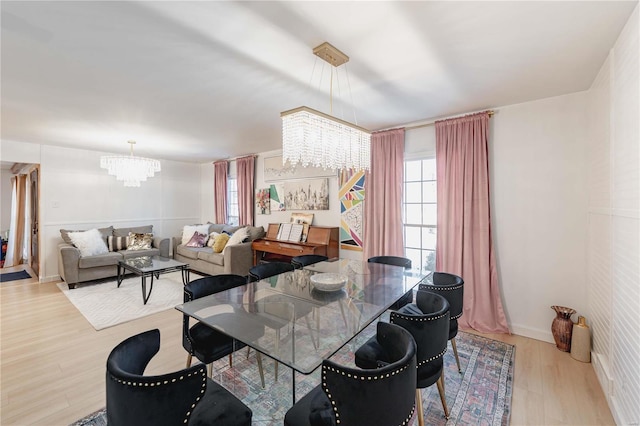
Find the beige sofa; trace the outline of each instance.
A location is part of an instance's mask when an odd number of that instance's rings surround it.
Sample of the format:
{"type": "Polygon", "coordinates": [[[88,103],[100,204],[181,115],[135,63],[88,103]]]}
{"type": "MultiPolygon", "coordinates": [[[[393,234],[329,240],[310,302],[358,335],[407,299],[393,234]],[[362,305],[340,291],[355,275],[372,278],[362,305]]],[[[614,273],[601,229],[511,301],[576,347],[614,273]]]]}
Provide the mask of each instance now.
{"type": "MultiPolygon", "coordinates": [[[[60,276],[67,284],[70,289],[74,289],[77,283],[117,276],[117,265],[119,260],[143,256],[158,256],[171,257],[171,238],[153,237],[152,249],[111,251],[104,254],[89,256],[81,256],[80,250],[73,245],[67,234],[72,231],[60,229],[63,242],[58,245],[58,268],[60,276]]],[[[113,228],[113,226],[98,229],[107,244],[107,236],[126,237],[130,232],[139,233],[153,233],[152,225],[128,228],[113,228]]]]}
{"type": "MultiPolygon", "coordinates": [[[[176,260],[190,264],[190,269],[194,271],[210,275],[229,274],[235,274],[244,276],[248,275],[248,271],[253,265],[253,255],[251,244],[253,240],[264,237],[265,233],[264,229],[261,225],[260,227],[249,227],[248,232],[249,236],[247,241],[239,244],[225,247],[224,253],[215,253],[211,247],[205,247],[201,248],[189,247],[181,244],[182,236],[174,238],[174,257],[176,260]]],[[[222,224],[209,224],[208,233],[215,232],[219,233],[226,232],[231,234],[242,227],[222,224]]]]}

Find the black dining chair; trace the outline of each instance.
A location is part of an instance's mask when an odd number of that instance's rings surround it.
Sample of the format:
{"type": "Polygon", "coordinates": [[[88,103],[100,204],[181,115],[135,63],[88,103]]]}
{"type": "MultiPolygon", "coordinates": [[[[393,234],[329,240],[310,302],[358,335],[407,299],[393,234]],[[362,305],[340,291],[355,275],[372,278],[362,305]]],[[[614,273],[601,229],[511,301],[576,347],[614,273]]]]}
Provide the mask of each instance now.
{"type": "MultiPolygon", "coordinates": [[[[419,426],[424,424],[421,389],[437,384],[445,416],[448,420],[449,414],[444,391],[443,357],[447,347],[447,340],[449,325],[449,304],[445,298],[437,294],[421,290],[416,293],[416,303],[406,305],[398,311],[392,311],[390,315],[390,322],[402,327],[410,332],[417,345],[417,377],[415,395],[418,411],[419,426]]],[[[386,349],[375,335],[355,352],[355,364],[362,368],[375,368],[382,362],[388,362],[389,356],[386,349]]]]}
{"type": "MultiPolygon", "coordinates": [[[[384,264],[402,267],[406,269],[412,269],[412,263],[410,259],[404,257],[396,256],[375,256],[369,258],[368,261],[370,263],[375,263],[384,264]]],[[[409,303],[413,302],[413,291],[408,291],[410,292],[405,293],[402,297],[391,306],[390,309],[397,310],[409,303]]]]}
{"type": "Polygon", "coordinates": [[[377,340],[386,353],[386,361],[380,364],[374,369],[360,369],[340,365],[330,360],[324,360],[321,369],[321,383],[292,406],[287,412],[284,419],[284,426],[331,425],[365,425],[388,426],[408,425],[415,411],[416,355],[416,346],[411,334],[399,326],[379,321],[377,325],[377,340]]]}
{"type": "Polygon", "coordinates": [[[276,275],[294,270],[294,267],[290,263],[282,262],[267,262],[269,263],[264,263],[254,266],[249,269],[249,273],[247,278],[247,282],[249,283],[262,280],[276,275]]]}
{"type": "MultiPolygon", "coordinates": [[[[209,375],[212,375],[212,363],[228,355],[230,367],[233,367],[233,352],[246,346],[245,344],[229,336],[222,332],[212,328],[201,322],[190,325],[190,316],[183,314],[183,346],[188,353],[186,367],[190,367],[194,356],[208,367],[209,375]]],[[[184,288],[184,303],[247,284],[244,276],[230,274],[219,275],[203,277],[190,282],[184,288]]],[[[264,379],[261,356],[258,351],[256,355],[263,388],[264,386],[264,379]]],[[[255,333],[253,339],[257,339],[264,335],[264,328],[256,327],[252,329],[255,333]]]]}
{"type": "Polygon", "coordinates": [[[165,374],[149,376],[143,375],[145,369],[160,347],[160,330],[154,329],[130,337],[118,344],[109,354],[106,365],[106,409],[107,423],[111,426],[166,425],[201,425],[222,424],[232,426],[251,426],[252,411],[230,392],[208,377],[205,366],[200,364],[181,370],[165,374]]]}
{"type": "Polygon", "coordinates": [[[458,318],[463,314],[464,286],[464,282],[461,277],[453,274],[441,272],[434,272],[432,276],[433,285],[429,284],[420,284],[419,289],[430,291],[441,295],[446,298],[450,305],[450,312],[451,318],[448,338],[451,342],[459,373],[462,373],[455,338],[458,332],[458,318]]]}
{"type": "Polygon", "coordinates": [[[328,256],[318,255],[299,255],[301,256],[296,256],[291,259],[291,265],[296,269],[304,268],[302,267],[310,265],[317,263],[328,260],[328,256]]]}

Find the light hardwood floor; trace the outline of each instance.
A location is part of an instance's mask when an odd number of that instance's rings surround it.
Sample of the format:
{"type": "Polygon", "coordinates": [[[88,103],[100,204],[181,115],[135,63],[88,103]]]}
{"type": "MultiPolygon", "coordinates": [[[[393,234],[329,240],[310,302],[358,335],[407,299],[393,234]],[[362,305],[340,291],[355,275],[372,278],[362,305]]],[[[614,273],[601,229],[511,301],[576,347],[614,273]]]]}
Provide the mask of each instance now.
{"type": "MultiPolygon", "coordinates": [[[[0,360],[1,410],[0,424],[5,425],[66,425],[105,406],[105,363],[107,355],[114,346],[128,336],[153,328],[161,329],[161,349],[149,366],[148,372],[152,374],[176,370],[184,367],[187,355],[181,344],[181,315],[178,311],[170,310],[100,331],[94,329],[59,290],[55,283],[38,284],[32,279],[1,284],[0,360]]],[[[575,361],[566,353],[558,351],[552,344],[514,335],[485,335],[489,337],[516,345],[511,425],[596,425],[615,424],[591,364],[575,361]]]]}

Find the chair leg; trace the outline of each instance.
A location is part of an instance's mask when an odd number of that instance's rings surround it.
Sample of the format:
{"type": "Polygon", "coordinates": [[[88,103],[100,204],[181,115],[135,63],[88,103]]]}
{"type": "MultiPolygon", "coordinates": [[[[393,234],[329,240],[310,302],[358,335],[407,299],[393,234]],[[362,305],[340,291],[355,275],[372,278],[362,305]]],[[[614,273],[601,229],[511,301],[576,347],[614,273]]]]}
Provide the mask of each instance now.
{"type": "Polygon", "coordinates": [[[214,363],[209,363],[208,365],[207,363],[207,368],[209,377],[212,378],[212,374],[213,368],[212,370],[213,364],[214,363]]]}
{"type": "Polygon", "coordinates": [[[193,354],[189,353],[187,358],[186,367],[187,368],[189,368],[191,366],[192,360],[192,355],[193,354]]]}
{"type": "Polygon", "coordinates": [[[248,360],[250,353],[250,351],[251,347],[249,346],[247,346],[247,353],[246,357],[248,360]]]}
{"type": "Polygon", "coordinates": [[[453,350],[457,364],[458,370],[460,374],[461,372],[461,368],[455,340],[455,337],[451,339],[451,342],[453,350]]]}
{"type": "Polygon", "coordinates": [[[441,402],[442,402],[445,416],[446,419],[449,419],[449,413],[444,392],[444,387],[443,385],[444,377],[445,376],[441,375],[437,382],[436,382],[440,396],[441,402]]]}
{"type": "Polygon", "coordinates": [[[232,354],[229,354],[229,367],[232,368],[233,368],[233,359],[232,354]]]}
{"type": "Polygon", "coordinates": [[[261,354],[259,351],[256,351],[256,357],[258,365],[260,377],[261,379],[262,388],[264,389],[265,388],[265,384],[263,368],[261,354]]]}
{"type": "Polygon", "coordinates": [[[424,426],[424,419],[422,402],[422,398],[421,389],[416,389],[416,407],[418,411],[418,425],[420,426],[424,426]]]}

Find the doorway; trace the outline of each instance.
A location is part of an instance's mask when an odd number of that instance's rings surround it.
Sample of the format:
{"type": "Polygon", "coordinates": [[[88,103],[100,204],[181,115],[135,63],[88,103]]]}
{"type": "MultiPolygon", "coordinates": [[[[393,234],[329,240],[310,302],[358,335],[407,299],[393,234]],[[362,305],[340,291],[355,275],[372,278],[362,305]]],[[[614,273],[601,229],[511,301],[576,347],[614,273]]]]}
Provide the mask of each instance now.
{"type": "Polygon", "coordinates": [[[39,164],[25,163],[10,163],[2,161],[1,165],[2,171],[2,231],[8,233],[7,253],[5,259],[4,268],[25,266],[31,272],[32,278],[39,280],[40,270],[40,257],[39,253],[40,243],[39,233],[40,213],[40,189],[39,164]]]}

